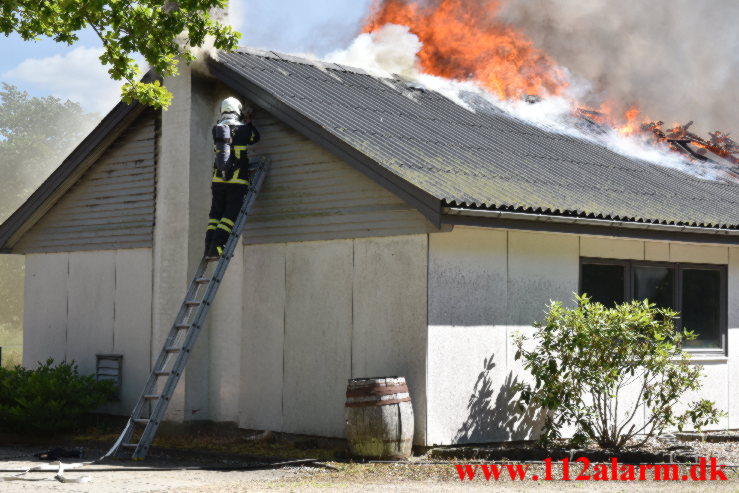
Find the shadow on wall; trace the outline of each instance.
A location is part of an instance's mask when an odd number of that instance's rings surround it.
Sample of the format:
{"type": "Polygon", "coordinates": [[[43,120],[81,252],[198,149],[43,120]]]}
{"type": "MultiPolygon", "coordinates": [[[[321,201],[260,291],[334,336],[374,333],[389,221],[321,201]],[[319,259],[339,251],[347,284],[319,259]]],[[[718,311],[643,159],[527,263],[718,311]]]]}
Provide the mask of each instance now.
{"type": "Polygon", "coordinates": [[[503,384],[496,390],[493,375],[493,370],[496,365],[494,355],[484,360],[484,368],[478,376],[467,406],[467,417],[455,436],[455,443],[480,443],[500,441],[527,440],[537,436],[543,424],[544,415],[540,410],[530,406],[524,410],[520,408],[517,396],[516,386],[520,381],[518,377],[513,377],[513,372],[509,372],[503,384]]]}

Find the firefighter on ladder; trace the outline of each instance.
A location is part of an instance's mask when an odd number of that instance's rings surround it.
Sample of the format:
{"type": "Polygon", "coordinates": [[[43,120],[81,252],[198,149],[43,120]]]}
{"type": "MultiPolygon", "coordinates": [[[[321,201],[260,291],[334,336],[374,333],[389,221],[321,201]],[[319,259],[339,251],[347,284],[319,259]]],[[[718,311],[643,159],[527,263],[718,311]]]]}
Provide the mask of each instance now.
{"type": "Polygon", "coordinates": [[[236,98],[230,97],[221,102],[221,117],[212,129],[215,153],[211,188],[212,192],[212,201],[205,241],[205,256],[211,258],[220,258],[226,242],[231,233],[248,189],[248,148],[260,140],[259,133],[252,123],[252,110],[248,107],[242,112],[242,104],[236,98]]]}

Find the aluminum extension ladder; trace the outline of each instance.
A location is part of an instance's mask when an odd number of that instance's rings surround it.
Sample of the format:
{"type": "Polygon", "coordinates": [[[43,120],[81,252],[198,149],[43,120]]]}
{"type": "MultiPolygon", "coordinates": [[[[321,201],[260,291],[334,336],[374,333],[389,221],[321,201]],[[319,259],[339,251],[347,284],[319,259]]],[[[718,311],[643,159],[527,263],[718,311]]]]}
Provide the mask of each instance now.
{"type": "Polygon", "coordinates": [[[268,157],[263,157],[257,167],[230,236],[225,245],[223,255],[217,259],[203,257],[189,286],[186,295],[142,393],[123,431],[112,447],[103,457],[119,455],[124,449],[133,450],[132,459],[140,460],[146,457],[181,375],[185,368],[206,317],[237,245],[248,215],[268,172],[271,161],[268,157]],[[217,263],[211,277],[207,277],[208,266],[215,260],[217,263]],[[140,430],[139,440],[133,439],[140,430]]]}

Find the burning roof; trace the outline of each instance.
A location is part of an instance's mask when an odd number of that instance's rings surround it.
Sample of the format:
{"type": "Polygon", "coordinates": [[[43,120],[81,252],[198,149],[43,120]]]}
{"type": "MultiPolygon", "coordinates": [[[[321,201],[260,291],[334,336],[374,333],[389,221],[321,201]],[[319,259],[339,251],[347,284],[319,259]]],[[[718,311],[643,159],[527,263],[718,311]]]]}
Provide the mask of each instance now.
{"type": "Polygon", "coordinates": [[[518,32],[501,22],[496,22],[494,18],[499,7],[499,1],[491,1],[482,9],[471,8],[470,2],[465,0],[444,0],[437,2],[411,2],[404,0],[375,1],[371,13],[364,26],[364,32],[372,32],[389,23],[408,26],[411,32],[417,35],[423,46],[418,55],[421,70],[425,73],[456,80],[474,79],[501,99],[520,98],[527,94],[554,95],[560,94],[568,86],[567,73],[555,61],[518,32]]]}
{"type": "MultiPolygon", "coordinates": [[[[667,144],[670,150],[679,154],[698,171],[709,174],[716,179],[739,182],[739,145],[727,134],[717,131],[709,134],[709,139],[705,139],[689,131],[694,122],[690,121],[684,125],[676,125],[669,129],[663,129],[664,121],[643,123],[629,133],[639,132],[645,136],[649,136],[655,145],[667,144]]],[[[578,108],[575,115],[581,120],[577,126],[586,133],[601,134],[607,131],[603,124],[607,124],[607,116],[597,111],[582,108],[578,108]]],[[[540,98],[534,98],[527,95],[526,101],[533,105],[540,102],[540,98]]]]}
{"type": "Polygon", "coordinates": [[[571,75],[548,54],[538,47],[519,30],[499,18],[504,3],[499,0],[375,0],[362,30],[366,33],[376,33],[388,25],[405,25],[412,34],[418,37],[421,47],[417,55],[418,68],[422,73],[460,81],[473,80],[501,100],[525,99],[529,102],[539,102],[542,97],[560,96],[570,100],[574,113],[583,120],[575,126],[587,132],[602,133],[602,127],[613,127],[624,135],[641,134],[649,137],[656,143],[665,144],[691,162],[700,163],[717,170],[716,175],[732,179],[736,178],[739,161],[739,148],[729,135],[721,132],[714,132],[704,139],[688,130],[693,122],[664,130],[662,121],[651,121],[635,106],[622,104],[610,99],[592,108],[573,95],[580,92],[571,90],[571,75]]]}
{"type": "Polygon", "coordinates": [[[375,77],[361,70],[270,52],[245,50],[223,55],[212,66],[216,76],[302,131],[310,128],[316,140],[329,140],[333,151],[342,156],[359,154],[375,174],[386,175],[432,201],[437,199],[442,206],[535,213],[557,216],[574,216],[632,222],[739,229],[739,184],[702,179],[684,172],[621,155],[595,142],[545,130],[496,110],[472,112],[438,93],[400,79],[375,77]]]}

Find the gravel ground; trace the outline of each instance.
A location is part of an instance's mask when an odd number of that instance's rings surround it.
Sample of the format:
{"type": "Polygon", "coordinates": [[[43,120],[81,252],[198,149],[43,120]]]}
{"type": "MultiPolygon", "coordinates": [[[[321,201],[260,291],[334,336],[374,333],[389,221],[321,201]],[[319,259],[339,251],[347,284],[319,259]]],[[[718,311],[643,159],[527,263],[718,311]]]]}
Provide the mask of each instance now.
{"type": "MultiPolygon", "coordinates": [[[[167,491],[170,493],[230,493],[281,492],[353,492],[372,493],[431,492],[530,491],[550,493],[566,491],[599,492],[663,492],[669,489],[670,493],[697,492],[709,491],[718,493],[739,491],[739,480],[735,476],[726,482],[661,481],[629,482],[607,481],[510,481],[487,481],[483,479],[461,482],[453,465],[414,465],[334,464],[342,471],[313,471],[300,476],[273,481],[224,485],[205,488],[184,488],[167,491]]],[[[530,466],[529,473],[544,475],[543,466],[530,466]]],[[[557,469],[552,471],[557,477],[557,469]]]]}
{"type": "MultiPolygon", "coordinates": [[[[100,493],[125,493],[163,491],[185,488],[195,491],[211,488],[215,491],[224,491],[226,485],[259,483],[266,486],[272,481],[294,477],[305,473],[305,468],[268,469],[239,471],[173,470],[134,471],[130,468],[150,467],[155,468],[173,468],[204,465],[191,460],[173,459],[146,461],[146,462],[122,462],[100,465],[92,465],[65,471],[64,476],[69,478],[90,477],[90,482],[78,484],[72,483],[62,483],[54,479],[55,471],[31,473],[25,476],[35,481],[0,481],[0,492],[5,493],[49,492],[100,493]],[[113,470],[100,472],[94,470],[103,468],[113,470]]],[[[1,458],[33,453],[39,450],[0,447],[0,469],[22,470],[47,463],[25,459],[2,460],[1,458]]],[[[62,459],[63,463],[72,463],[80,459],[62,459]]],[[[13,473],[0,472],[0,478],[13,475],[13,473]]]]}
{"type": "MultiPolygon", "coordinates": [[[[143,467],[161,468],[213,465],[214,458],[208,458],[209,464],[186,457],[159,456],[141,463],[120,462],[68,471],[65,476],[75,478],[86,475],[91,477],[91,482],[81,484],[61,483],[53,479],[54,472],[33,473],[28,477],[43,480],[31,482],[0,482],[0,493],[48,492],[149,493],[201,493],[306,492],[334,492],[391,493],[431,491],[436,492],[516,491],[557,492],[565,491],[600,492],[665,492],[675,493],[712,491],[712,493],[739,492],[739,469],[725,470],[729,481],[639,481],[631,482],[609,481],[546,481],[540,480],[512,481],[505,470],[501,475],[501,481],[486,481],[481,473],[472,481],[461,481],[453,462],[438,462],[430,464],[420,457],[408,463],[381,464],[373,463],[362,464],[334,462],[328,463],[335,469],[321,469],[306,467],[290,467],[268,470],[231,471],[179,470],[134,471],[130,468],[143,467]],[[91,470],[104,467],[114,471],[98,472],[91,470]]],[[[739,464],[739,442],[679,442],[693,446],[700,456],[719,458],[719,463],[739,464]]],[[[41,463],[23,459],[1,460],[5,457],[31,453],[37,450],[0,447],[0,468],[20,470],[41,463]]],[[[527,479],[535,475],[544,478],[543,464],[529,464],[527,479]]],[[[552,472],[555,478],[561,477],[561,470],[556,462],[552,472]]],[[[573,466],[570,473],[574,477],[579,471],[579,466],[573,466]]],[[[220,465],[236,463],[230,459],[222,459],[220,465]]],[[[689,471],[683,467],[680,471],[680,477],[689,471]]],[[[661,445],[656,442],[649,445],[656,448],[661,445]]],[[[1,478],[11,473],[0,473],[1,478]]],[[[72,462],[76,459],[67,459],[63,462],[72,462]]]]}

